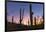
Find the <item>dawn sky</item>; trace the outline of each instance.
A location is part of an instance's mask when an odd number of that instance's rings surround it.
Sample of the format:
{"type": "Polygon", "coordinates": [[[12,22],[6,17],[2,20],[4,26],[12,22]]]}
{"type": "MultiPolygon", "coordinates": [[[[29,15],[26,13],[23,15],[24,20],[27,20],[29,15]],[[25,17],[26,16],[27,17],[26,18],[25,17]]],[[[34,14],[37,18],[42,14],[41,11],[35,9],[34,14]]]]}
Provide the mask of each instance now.
{"type": "MultiPolygon", "coordinates": [[[[19,20],[20,14],[20,7],[22,10],[22,12],[24,7],[24,19],[26,19],[25,22],[27,19],[28,17],[29,19],[30,13],[29,15],[30,9],[29,11],[30,7],[29,9],[29,3],[21,3],[11,2],[7,2],[7,16],[15,16],[16,18],[14,19],[18,18],[19,20]]],[[[34,13],[33,16],[42,16],[43,14],[43,4],[36,4],[32,3],[32,12],[34,13]]]]}
{"type": "MultiPolygon", "coordinates": [[[[12,2],[8,2],[7,5],[7,15],[10,16],[19,16],[19,12],[21,7],[23,9],[24,7],[24,15],[29,15],[27,14],[31,11],[29,11],[30,7],[29,9],[29,3],[20,3],[12,2]]],[[[34,14],[34,16],[42,16],[43,14],[43,4],[34,4],[33,2],[32,6],[32,10],[34,14]]]]}

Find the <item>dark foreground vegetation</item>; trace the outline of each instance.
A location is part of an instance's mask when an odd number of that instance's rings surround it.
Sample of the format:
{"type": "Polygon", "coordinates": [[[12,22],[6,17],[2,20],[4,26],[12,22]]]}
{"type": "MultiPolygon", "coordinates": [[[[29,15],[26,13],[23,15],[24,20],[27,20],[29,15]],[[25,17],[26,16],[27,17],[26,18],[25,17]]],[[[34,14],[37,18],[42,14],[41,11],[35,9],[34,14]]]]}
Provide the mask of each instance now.
{"type": "Polygon", "coordinates": [[[15,31],[26,30],[35,30],[44,29],[44,28],[43,24],[36,26],[25,26],[27,25],[17,24],[13,23],[13,24],[9,22],[7,24],[7,31],[15,31]]]}

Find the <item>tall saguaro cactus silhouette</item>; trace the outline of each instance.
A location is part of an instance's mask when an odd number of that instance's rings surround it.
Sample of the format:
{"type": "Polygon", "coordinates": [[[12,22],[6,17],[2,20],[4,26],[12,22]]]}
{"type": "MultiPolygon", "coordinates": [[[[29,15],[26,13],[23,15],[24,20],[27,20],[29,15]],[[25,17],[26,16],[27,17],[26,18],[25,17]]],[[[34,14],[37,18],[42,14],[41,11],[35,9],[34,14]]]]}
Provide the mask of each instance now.
{"type": "Polygon", "coordinates": [[[23,7],[22,14],[22,21],[23,19],[24,13],[24,9],[23,7]]]}
{"type": "Polygon", "coordinates": [[[24,13],[24,8],[23,11],[21,9],[20,7],[20,25],[23,19],[24,13]],[[22,13],[21,14],[21,12],[22,12],[22,13]]]}
{"type": "Polygon", "coordinates": [[[32,8],[32,4],[30,4],[29,8],[30,6],[30,16],[31,26],[33,25],[32,22],[33,24],[32,19],[32,14],[33,16],[32,8]]]}
{"type": "Polygon", "coordinates": [[[21,22],[21,7],[20,9],[20,24],[21,22]]]}

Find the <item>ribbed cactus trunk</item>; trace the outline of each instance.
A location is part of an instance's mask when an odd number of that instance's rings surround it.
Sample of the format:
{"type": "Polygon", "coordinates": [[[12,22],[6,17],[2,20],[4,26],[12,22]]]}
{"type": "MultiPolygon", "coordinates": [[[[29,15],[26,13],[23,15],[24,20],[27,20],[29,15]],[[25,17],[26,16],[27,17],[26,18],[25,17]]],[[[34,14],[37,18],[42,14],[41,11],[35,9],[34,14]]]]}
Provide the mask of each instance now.
{"type": "Polygon", "coordinates": [[[23,7],[22,14],[22,21],[23,19],[24,13],[24,9],[23,7]]]}
{"type": "Polygon", "coordinates": [[[29,8],[30,6],[30,16],[31,26],[33,25],[32,18],[33,13],[32,10],[32,4],[30,4],[29,8]]]}
{"type": "Polygon", "coordinates": [[[23,19],[24,13],[24,8],[23,11],[21,9],[20,7],[20,25],[23,19]],[[22,12],[22,13],[21,14],[21,12],[22,12]]]}
{"type": "Polygon", "coordinates": [[[14,16],[12,16],[12,23],[13,25],[13,20],[14,16]]]}
{"type": "Polygon", "coordinates": [[[20,25],[21,23],[21,7],[20,9],[20,25]]]}

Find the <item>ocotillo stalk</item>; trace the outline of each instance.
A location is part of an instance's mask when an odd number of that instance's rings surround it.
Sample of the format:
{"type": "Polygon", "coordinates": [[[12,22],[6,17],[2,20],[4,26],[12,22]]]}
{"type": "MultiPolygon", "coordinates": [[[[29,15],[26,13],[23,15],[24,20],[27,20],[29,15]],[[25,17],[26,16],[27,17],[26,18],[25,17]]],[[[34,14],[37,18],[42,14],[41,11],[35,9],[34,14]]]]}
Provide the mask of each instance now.
{"type": "Polygon", "coordinates": [[[33,25],[32,22],[33,24],[32,19],[32,14],[33,16],[32,8],[32,4],[30,4],[29,8],[30,6],[30,16],[31,26],[33,25]]]}

